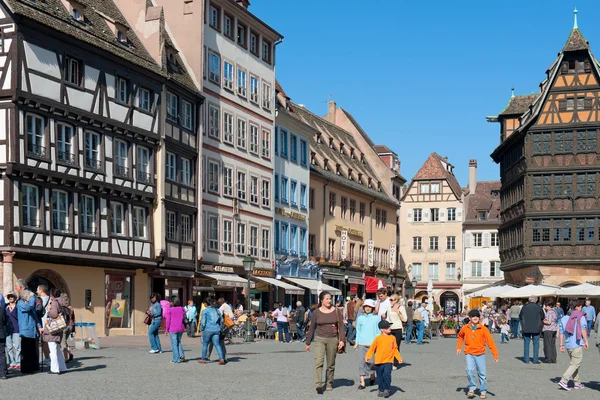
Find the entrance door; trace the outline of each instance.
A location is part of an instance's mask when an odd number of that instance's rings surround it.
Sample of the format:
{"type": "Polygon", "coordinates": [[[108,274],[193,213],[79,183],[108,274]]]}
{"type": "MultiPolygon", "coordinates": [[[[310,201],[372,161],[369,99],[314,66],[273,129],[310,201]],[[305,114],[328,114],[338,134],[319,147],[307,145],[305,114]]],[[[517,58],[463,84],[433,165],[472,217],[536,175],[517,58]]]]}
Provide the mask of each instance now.
{"type": "Polygon", "coordinates": [[[174,296],[178,297],[181,303],[181,306],[185,306],[186,302],[185,295],[185,291],[183,286],[170,286],[170,285],[165,288],[165,299],[170,301],[171,297],[174,296]]]}

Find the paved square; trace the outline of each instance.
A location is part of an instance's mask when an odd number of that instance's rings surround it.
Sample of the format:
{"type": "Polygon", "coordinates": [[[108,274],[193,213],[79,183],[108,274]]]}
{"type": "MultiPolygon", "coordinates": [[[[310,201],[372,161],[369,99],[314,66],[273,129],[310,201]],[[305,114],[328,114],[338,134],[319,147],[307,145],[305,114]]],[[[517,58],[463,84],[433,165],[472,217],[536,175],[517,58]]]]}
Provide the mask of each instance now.
{"type": "MultiPolygon", "coordinates": [[[[170,364],[171,355],[167,337],[161,336],[164,353],[155,355],[148,354],[147,339],[142,337],[113,339],[108,337],[103,342],[111,347],[98,350],[78,351],[68,373],[60,376],[41,374],[26,376],[16,374],[8,380],[0,382],[0,399],[20,398],[27,393],[33,396],[43,391],[46,399],[59,399],[65,396],[76,399],[263,399],[367,399],[376,398],[376,387],[368,387],[363,391],[357,391],[358,380],[357,353],[353,351],[337,357],[335,389],[320,396],[313,389],[313,354],[307,354],[302,343],[283,344],[268,341],[228,346],[230,362],[225,367],[212,363],[204,366],[195,362],[201,355],[200,339],[184,339],[184,349],[189,362],[181,364],[170,364]]],[[[499,345],[499,335],[493,335],[498,341],[500,362],[494,365],[491,355],[487,357],[489,398],[518,400],[579,399],[591,399],[600,397],[600,378],[598,374],[599,353],[595,346],[585,352],[581,374],[586,389],[568,392],[559,389],[556,383],[568,365],[568,355],[559,353],[558,364],[526,365],[521,361],[523,342],[518,339],[503,345],[499,345]]],[[[392,384],[395,389],[392,399],[467,399],[464,391],[466,381],[464,356],[455,355],[456,339],[439,339],[422,346],[402,344],[400,351],[407,364],[393,373],[392,384]]]]}

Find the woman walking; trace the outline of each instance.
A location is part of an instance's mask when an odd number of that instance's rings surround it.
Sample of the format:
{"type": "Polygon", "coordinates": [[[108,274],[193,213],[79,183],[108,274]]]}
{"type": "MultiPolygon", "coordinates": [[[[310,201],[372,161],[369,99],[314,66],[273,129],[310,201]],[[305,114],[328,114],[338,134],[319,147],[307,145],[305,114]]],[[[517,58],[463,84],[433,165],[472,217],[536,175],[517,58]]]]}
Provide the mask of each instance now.
{"type": "Polygon", "coordinates": [[[200,329],[203,333],[202,337],[203,341],[202,346],[202,357],[197,363],[206,364],[208,360],[207,355],[208,348],[210,342],[217,350],[219,361],[219,365],[224,365],[225,361],[222,347],[221,347],[220,343],[221,325],[223,317],[217,307],[217,304],[213,298],[208,298],[203,302],[207,305],[202,312],[200,329]]]}
{"type": "Polygon", "coordinates": [[[160,325],[162,321],[162,308],[160,303],[161,297],[159,293],[153,293],[150,299],[152,304],[150,308],[146,313],[152,317],[152,322],[148,330],[148,335],[151,348],[152,349],[148,352],[152,354],[158,353],[162,353],[162,349],[159,335],[158,333],[160,325]]]}
{"type": "Polygon", "coordinates": [[[8,368],[11,369],[20,370],[21,366],[21,339],[19,334],[18,315],[18,311],[16,305],[16,296],[14,293],[10,293],[6,296],[9,302],[6,308],[6,315],[8,322],[6,330],[6,350],[8,354],[9,365],[8,368]]]}
{"type": "Polygon", "coordinates": [[[365,362],[365,357],[374,339],[378,336],[379,332],[378,324],[381,319],[377,315],[373,314],[376,305],[375,301],[371,299],[366,299],[363,304],[363,312],[358,318],[356,322],[356,342],[353,349],[358,350],[359,362],[359,370],[360,384],[357,389],[362,390],[366,388],[365,379],[366,376],[370,376],[370,386],[374,385],[375,381],[375,377],[373,359],[371,358],[369,362],[365,362]]]}
{"type": "Polygon", "coordinates": [[[315,387],[318,394],[323,394],[323,384],[322,377],[323,367],[325,356],[327,360],[326,383],[326,390],[329,391],[333,390],[333,384],[335,368],[335,361],[337,353],[343,349],[345,345],[345,334],[342,319],[342,314],[332,303],[332,297],[329,291],[324,291],[319,294],[319,306],[313,313],[311,320],[311,325],[307,335],[306,346],[306,351],[310,351],[310,345],[313,340],[314,334],[315,352],[315,368],[314,377],[315,387]]]}
{"type": "Polygon", "coordinates": [[[166,314],[165,330],[169,335],[173,356],[171,363],[180,363],[185,360],[185,357],[181,341],[182,335],[185,330],[185,327],[183,323],[183,319],[186,314],[185,310],[181,305],[180,299],[176,296],[172,296],[170,302],[170,307],[166,314]]]}
{"type": "Polygon", "coordinates": [[[406,344],[410,344],[411,342],[411,337],[413,332],[413,328],[414,312],[412,307],[413,305],[412,301],[408,301],[407,305],[409,307],[405,307],[406,317],[406,321],[405,340],[406,344]]]}
{"type": "MultiPolygon", "coordinates": [[[[387,314],[387,320],[391,326],[391,334],[396,338],[396,344],[399,348],[402,341],[402,332],[403,322],[406,322],[407,320],[406,310],[403,303],[403,299],[399,295],[395,294],[390,296],[391,306],[390,310],[387,314]]],[[[393,370],[396,370],[398,368],[399,364],[398,360],[394,360],[393,370]]]]}
{"type": "Polygon", "coordinates": [[[61,374],[67,370],[63,353],[60,346],[64,332],[50,333],[49,326],[50,321],[58,318],[62,314],[61,310],[66,309],[64,301],[60,296],[61,294],[60,290],[54,288],[50,290],[50,304],[48,305],[47,322],[43,330],[43,336],[44,342],[48,343],[50,355],[50,374],[61,374]]]}

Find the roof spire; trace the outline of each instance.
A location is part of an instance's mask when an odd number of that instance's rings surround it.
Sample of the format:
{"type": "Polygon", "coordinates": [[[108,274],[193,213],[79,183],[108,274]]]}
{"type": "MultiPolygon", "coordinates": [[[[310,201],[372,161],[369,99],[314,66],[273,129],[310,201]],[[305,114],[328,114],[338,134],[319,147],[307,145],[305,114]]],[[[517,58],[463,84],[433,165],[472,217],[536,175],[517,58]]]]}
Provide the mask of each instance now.
{"type": "Polygon", "coordinates": [[[514,90],[515,90],[513,86],[511,89],[511,98],[514,98],[515,97],[514,90]]]}
{"type": "Polygon", "coordinates": [[[573,12],[574,14],[574,24],[573,29],[578,29],[578,23],[577,18],[578,10],[575,8],[573,12]]]}

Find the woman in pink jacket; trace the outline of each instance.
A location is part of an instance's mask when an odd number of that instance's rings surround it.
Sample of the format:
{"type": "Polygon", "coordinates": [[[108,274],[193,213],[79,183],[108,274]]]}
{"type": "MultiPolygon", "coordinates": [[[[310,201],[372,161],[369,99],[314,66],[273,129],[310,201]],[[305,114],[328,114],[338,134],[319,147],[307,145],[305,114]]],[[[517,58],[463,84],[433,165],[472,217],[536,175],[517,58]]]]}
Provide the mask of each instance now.
{"type": "Polygon", "coordinates": [[[171,363],[180,363],[185,360],[183,349],[181,342],[182,335],[185,330],[185,327],[183,321],[185,314],[185,310],[181,305],[180,299],[176,296],[172,296],[170,300],[170,306],[166,313],[165,331],[169,334],[173,356],[171,363]]]}

